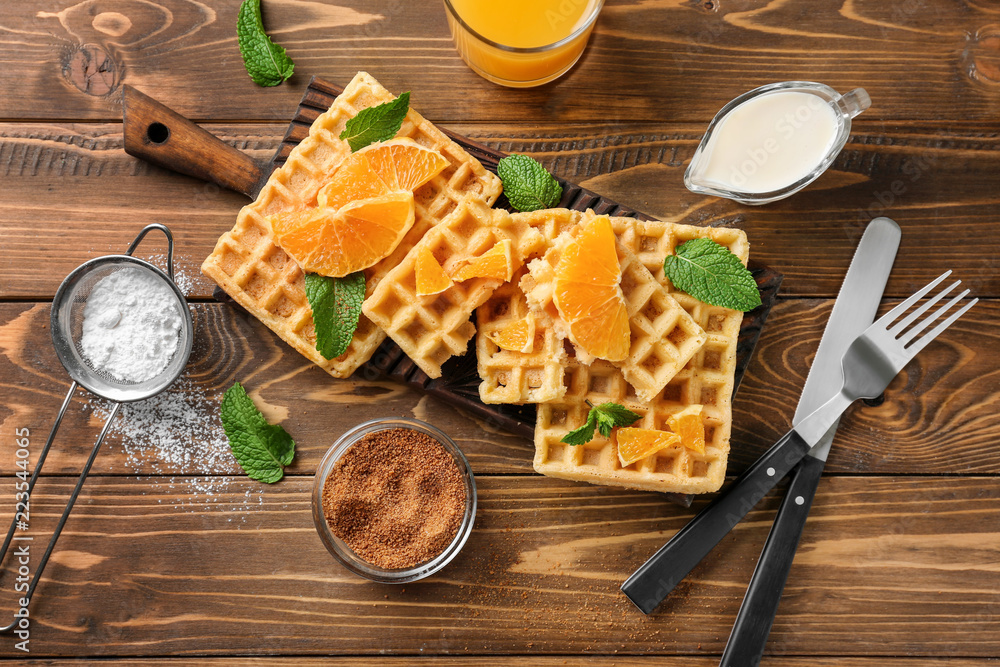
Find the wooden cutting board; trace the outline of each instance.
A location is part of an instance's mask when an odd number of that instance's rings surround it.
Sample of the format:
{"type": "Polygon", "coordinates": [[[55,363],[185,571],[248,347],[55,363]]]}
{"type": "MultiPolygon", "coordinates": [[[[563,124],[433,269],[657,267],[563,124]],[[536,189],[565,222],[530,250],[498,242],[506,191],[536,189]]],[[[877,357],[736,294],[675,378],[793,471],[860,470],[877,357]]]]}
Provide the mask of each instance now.
{"type": "MultiPolygon", "coordinates": [[[[175,112],[129,86],[124,86],[123,101],[125,152],[169,169],[214,182],[254,199],[272,171],[284,163],[291,151],[308,133],[312,122],[331,105],[343,88],[313,76],[275,155],[268,162],[258,161],[228,145],[175,112]]],[[[387,339],[369,361],[356,372],[367,379],[389,378],[446,401],[485,420],[490,424],[529,439],[533,438],[536,411],[534,405],[490,405],[480,402],[478,388],[480,383],[474,347],[471,343],[466,355],[446,361],[439,379],[428,378],[391,339],[387,339]]],[[[760,289],[762,305],[744,316],[739,336],[734,392],[738,390],[782,281],[782,275],[764,266],[751,262],[750,269],[760,289]]],[[[564,190],[559,206],[582,211],[592,209],[599,214],[647,219],[652,217],[624,207],[614,201],[557,177],[564,190]]],[[[498,162],[505,154],[441,128],[446,133],[495,174],[498,162]]],[[[668,494],[676,502],[689,506],[690,496],[668,494]]],[[[215,297],[239,307],[220,289],[216,289],[215,297]]],[[[506,197],[502,196],[495,206],[509,208],[506,197]]]]}

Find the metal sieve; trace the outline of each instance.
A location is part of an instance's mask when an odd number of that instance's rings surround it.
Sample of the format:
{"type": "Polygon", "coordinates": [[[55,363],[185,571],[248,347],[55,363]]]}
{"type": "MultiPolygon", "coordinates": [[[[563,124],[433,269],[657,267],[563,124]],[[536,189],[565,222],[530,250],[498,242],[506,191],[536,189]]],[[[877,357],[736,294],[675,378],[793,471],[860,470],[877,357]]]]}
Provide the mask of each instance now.
{"type": "MultiPolygon", "coordinates": [[[[114,402],[111,412],[98,437],[25,595],[25,602],[10,625],[0,628],[0,632],[12,631],[24,617],[40,578],[106,435],[122,404],[147,399],[167,389],[183,371],[189,358],[193,342],[193,322],[185,298],[174,282],[173,263],[173,238],[168,228],[161,224],[151,224],[142,229],[123,255],[112,255],[95,258],[79,266],[65,278],[56,292],[51,309],[51,335],[56,354],[73,381],[66,395],[28,484],[25,497],[29,499],[55,436],[77,387],[81,386],[100,397],[114,402]],[[147,272],[168,287],[177,300],[173,305],[181,316],[181,326],[177,348],[164,369],[154,377],[141,382],[126,381],[92,365],[83,354],[80,346],[84,308],[93,289],[101,280],[126,268],[147,272]],[[149,262],[133,257],[132,253],[147,234],[154,229],[163,232],[168,242],[166,274],[149,262]]],[[[5,557],[20,518],[16,512],[0,551],[0,564],[5,557]]]]}

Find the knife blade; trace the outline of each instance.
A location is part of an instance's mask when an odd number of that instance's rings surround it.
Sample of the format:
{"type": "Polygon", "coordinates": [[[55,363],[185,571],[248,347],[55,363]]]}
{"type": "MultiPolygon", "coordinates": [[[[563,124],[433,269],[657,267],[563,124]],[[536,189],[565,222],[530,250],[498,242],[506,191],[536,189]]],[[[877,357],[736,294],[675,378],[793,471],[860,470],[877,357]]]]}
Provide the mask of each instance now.
{"type": "MultiPolygon", "coordinates": [[[[759,664],[819,480],[839,423],[839,418],[790,475],[790,483],[762,551],[721,660],[720,667],[742,667],[759,664]]],[[[793,420],[795,425],[822,404],[827,397],[839,387],[843,377],[840,361],[851,341],[868,327],[873,321],[898,249],[901,233],[899,226],[889,218],[879,217],[869,223],[855,253],[831,313],[806,380],[793,420]]]]}

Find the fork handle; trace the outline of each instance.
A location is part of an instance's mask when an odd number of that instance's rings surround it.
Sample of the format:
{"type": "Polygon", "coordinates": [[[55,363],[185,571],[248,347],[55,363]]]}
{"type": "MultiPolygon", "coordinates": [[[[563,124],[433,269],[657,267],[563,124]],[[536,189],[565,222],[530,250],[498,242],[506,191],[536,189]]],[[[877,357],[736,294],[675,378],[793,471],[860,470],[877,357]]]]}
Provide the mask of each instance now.
{"type": "Polygon", "coordinates": [[[782,594],[824,466],[825,461],[807,455],[790,473],[790,483],[763,548],[722,657],[719,667],[755,667],[760,663],[782,594]]]}
{"type": "Polygon", "coordinates": [[[621,590],[643,613],[650,614],[673,589],[708,553],[809,451],[810,445],[793,429],[783,436],[722,494],[706,507],[676,534],[622,585],[621,590]]]}

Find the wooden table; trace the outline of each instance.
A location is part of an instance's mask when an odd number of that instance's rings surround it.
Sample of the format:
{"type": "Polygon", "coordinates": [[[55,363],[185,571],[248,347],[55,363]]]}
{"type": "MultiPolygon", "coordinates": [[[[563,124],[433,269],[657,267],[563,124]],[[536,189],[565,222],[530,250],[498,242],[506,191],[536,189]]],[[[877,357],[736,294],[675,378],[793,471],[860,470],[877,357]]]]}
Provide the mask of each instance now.
{"type": "MultiPolygon", "coordinates": [[[[501,150],[533,154],[556,173],[635,208],[670,220],[745,228],[755,258],[785,274],[784,284],[736,402],[731,472],[738,473],[785,429],[857,239],[870,217],[885,213],[901,223],[902,243],[883,308],[951,268],[984,300],[894,380],[881,402],[853,407],[843,421],[772,631],[765,665],[796,665],[980,665],[1000,654],[1000,370],[1000,240],[1000,14],[989,0],[921,0],[608,2],[582,62],[563,80],[535,90],[504,90],[477,77],[457,58],[439,2],[265,0],[265,23],[296,61],[296,77],[275,89],[258,89],[245,74],[234,37],[238,0],[103,0],[4,3],[0,28],[0,444],[0,500],[12,507],[16,429],[29,429],[33,461],[69,382],[49,343],[49,303],[62,277],[88,258],[122,250],[144,223],[165,222],[178,238],[177,264],[195,311],[197,341],[186,378],[154,405],[128,414],[102,451],[35,598],[28,656],[0,637],[0,655],[15,659],[93,656],[132,666],[174,656],[199,664],[234,664],[256,655],[276,664],[306,664],[327,655],[344,665],[408,664],[418,654],[429,664],[457,667],[515,654],[520,664],[716,665],[779,499],[771,494],[649,618],[637,612],[617,590],[622,581],[705,503],[684,510],[652,494],[557,481],[531,472],[532,444],[388,382],[331,380],[251,319],[211,299],[212,285],[197,268],[245,201],[240,196],[139,162],[122,152],[120,86],[129,82],[259,158],[274,152],[311,74],[344,84],[363,68],[393,91],[412,90],[412,104],[428,118],[501,150]],[[475,532],[457,561],[431,580],[398,588],[363,582],[333,562],[315,534],[310,513],[311,474],[336,435],[364,418],[414,414],[438,425],[456,439],[475,466],[481,501],[475,532]],[[809,189],[784,201],[757,209],[687,192],[681,175],[709,119],[727,100],[755,86],[789,79],[819,80],[843,91],[863,85],[874,99],[833,168],[809,189]],[[239,379],[272,419],[280,419],[299,445],[287,479],[268,487],[243,477],[220,436],[217,398],[239,379]]],[[[101,423],[102,405],[82,393],[70,411],[31,503],[32,558],[38,558],[101,423]]],[[[4,608],[13,610],[15,574],[0,579],[4,608]]],[[[164,253],[154,240],[144,252],[164,253]]]]}

